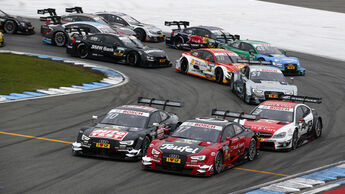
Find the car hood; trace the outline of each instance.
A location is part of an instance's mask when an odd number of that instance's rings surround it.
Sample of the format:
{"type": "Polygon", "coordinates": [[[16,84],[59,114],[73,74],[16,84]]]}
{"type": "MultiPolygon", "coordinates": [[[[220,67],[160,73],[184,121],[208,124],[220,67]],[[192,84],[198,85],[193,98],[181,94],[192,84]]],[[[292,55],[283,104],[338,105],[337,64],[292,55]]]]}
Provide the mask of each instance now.
{"type": "Polygon", "coordinates": [[[164,153],[171,154],[187,155],[196,154],[200,153],[205,147],[209,145],[213,145],[213,143],[200,141],[196,140],[187,139],[181,138],[169,137],[161,143],[158,148],[160,150],[164,153]]]}
{"type": "Polygon", "coordinates": [[[290,63],[296,64],[298,63],[298,59],[294,57],[288,57],[284,55],[280,54],[271,54],[267,56],[271,57],[273,62],[285,64],[292,64],[290,63]]]}
{"type": "Polygon", "coordinates": [[[96,126],[89,129],[84,132],[84,135],[86,135],[91,138],[99,138],[113,140],[120,140],[118,141],[125,140],[131,140],[136,139],[140,136],[138,132],[142,132],[143,128],[139,128],[122,126],[113,125],[97,124],[96,126]]]}
{"type": "Polygon", "coordinates": [[[158,57],[165,57],[167,56],[166,52],[160,49],[148,48],[144,48],[142,51],[149,56],[158,57]]]}
{"type": "Polygon", "coordinates": [[[297,90],[297,89],[295,85],[289,85],[286,83],[282,83],[275,81],[260,81],[262,82],[258,83],[253,82],[252,88],[259,89],[257,90],[269,91],[273,91],[282,92],[289,91],[293,90],[293,91],[297,90]]]}
{"type": "Polygon", "coordinates": [[[272,134],[280,129],[285,126],[289,124],[291,124],[291,122],[279,121],[265,119],[261,119],[256,121],[251,121],[247,120],[244,122],[244,126],[250,128],[254,131],[260,132],[271,133],[273,133],[272,134]]]}

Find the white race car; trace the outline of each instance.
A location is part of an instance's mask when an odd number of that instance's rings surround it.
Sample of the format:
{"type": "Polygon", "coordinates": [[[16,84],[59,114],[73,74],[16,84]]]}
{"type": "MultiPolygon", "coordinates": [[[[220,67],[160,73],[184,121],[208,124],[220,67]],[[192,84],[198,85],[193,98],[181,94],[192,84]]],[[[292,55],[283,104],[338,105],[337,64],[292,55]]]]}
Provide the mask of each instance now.
{"type": "Polygon", "coordinates": [[[300,96],[283,96],[280,98],[285,100],[269,100],[262,103],[253,110],[251,114],[259,116],[260,120],[241,120],[240,123],[246,127],[250,128],[255,132],[259,139],[261,148],[269,148],[277,150],[291,150],[295,149],[299,146],[308,142],[321,136],[323,124],[322,123],[322,118],[315,112],[317,111],[302,103],[306,102],[315,103],[321,103],[321,98],[317,98],[300,96]],[[304,102],[298,104],[296,101],[304,102]]]}

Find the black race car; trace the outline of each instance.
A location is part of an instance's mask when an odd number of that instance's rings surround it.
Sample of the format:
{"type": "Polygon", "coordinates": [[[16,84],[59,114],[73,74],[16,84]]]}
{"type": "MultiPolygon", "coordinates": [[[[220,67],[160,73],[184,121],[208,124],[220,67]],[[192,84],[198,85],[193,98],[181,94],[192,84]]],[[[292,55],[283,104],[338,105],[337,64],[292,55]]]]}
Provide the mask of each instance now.
{"type": "Polygon", "coordinates": [[[236,40],[240,39],[240,35],[233,35],[228,32],[225,32],[222,28],[211,26],[202,26],[188,27],[190,22],[184,21],[166,21],[165,24],[167,26],[178,26],[178,29],[173,29],[170,37],[166,37],[166,45],[173,48],[189,50],[193,49],[202,48],[217,48],[218,43],[227,43],[236,40]],[[184,26],[184,29],[181,29],[181,26],[184,26]]]}
{"type": "Polygon", "coordinates": [[[47,17],[40,17],[41,21],[46,21],[46,24],[42,25],[41,28],[41,33],[46,35],[49,25],[54,24],[54,25],[59,24],[64,24],[72,22],[76,22],[85,21],[101,23],[101,24],[108,25],[116,32],[120,34],[132,35],[136,35],[136,33],[132,30],[128,28],[121,25],[110,23],[108,22],[102,17],[94,14],[84,13],[81,7],[74,7],[70,8],[66,8],[66,12],[70,13],[70,14],[59,16],[56,13],[55,9],[50,8],[46,9],[42,9],[37,11],[38,14],[44,14],[48,13],[51,15],[47,17]]]}
{"type": "MultiPolygon", "coordinates": [[[[174,131],[179,124],[179,120],[178,115],[165,111],[165,106],[178,107],[182,107],[183,103],[181,102],[165,100],[158,100],[139,97],[138,102],[139,103],[149,104],[149,106],[129,105],[120,106],[109,111],[102,121],[91,127],[85,127],[81,128],[78,134],[77,141],[72,144],[72,151],[74,155],[88,155],[128,159],[137,159],[140,157],[145,155],[149,145],[152,140],[157,138],[162,139],[169,135],[171,131],[174,131]],[[159,105],[163,106],[163,109],[156,109],[150,105],[159,105]]],[[[93,116],[94,119],[97,116],[93,116]]]]}
{"type": "Polygon", "coordinates": [[[172,65],[168,58],[166,52],[160,49],[156,49],[145,46],[134,36],[128,36],[110,33],[99,33],[101,34],[85,35],[75,36],[75,38],[67,47],[67,53],[80,58],[95,57],[110,58],[119,62],[123,62],[130,65],[148,67],[166,67],[172,65]]]}
{"type": "Polygon", "coordinates": [[[23,18],[16,16],[12,16],[0,10],[0,30],[2,30],[6,33],[11,34],[18,33],[29,34],[33,34],[34,32],[34,28],[31,23],[27,20],[23,18]]]}

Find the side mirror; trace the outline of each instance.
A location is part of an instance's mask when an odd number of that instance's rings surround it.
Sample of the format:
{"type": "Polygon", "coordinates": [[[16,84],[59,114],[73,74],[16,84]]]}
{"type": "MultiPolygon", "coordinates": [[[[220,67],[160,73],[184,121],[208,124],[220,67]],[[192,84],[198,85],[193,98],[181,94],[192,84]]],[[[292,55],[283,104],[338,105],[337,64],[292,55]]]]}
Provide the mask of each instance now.
{"type": "Polygon", "coordinates": [[[302,117],[300,120],[299,118],[299,123],[304,123],[305,121],[302,117]]]}
{"type": "Polygon", "coordinates": [[[287,51],[286,50],[282,50],[282,53],[285,55],[287,55],[287,51]]]}
{"type": "Polygon", "coordinates": [[[252,55],[256,54],[255,53],[255,51],[251,49],[250,51],[249,49],[249,54],[252,55]]]}
{"type": "Polygon", "coordinates": [[[209,62],[210,60],[210,58],[205,58],[207,59],[205,60],[209,62]]]}

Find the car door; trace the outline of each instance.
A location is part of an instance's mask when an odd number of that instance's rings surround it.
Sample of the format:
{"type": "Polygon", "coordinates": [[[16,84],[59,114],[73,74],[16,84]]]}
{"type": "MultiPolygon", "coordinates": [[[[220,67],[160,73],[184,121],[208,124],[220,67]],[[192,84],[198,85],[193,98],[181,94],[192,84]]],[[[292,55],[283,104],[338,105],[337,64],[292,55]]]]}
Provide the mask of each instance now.
{"type": "Polygon", "coordinates": [[[194,51],[191,53],[191,57],[192,56],[190,61],[189,68],[187,68],[191,71],[196,72],[200,72],[200,66],[204,64],[205,62],[204,63],[204,58],[203,56],[205,52],[203,51],[205,50],[196,50],[198,51],[194,51]]]}
{"type": "Polygon", "coordinates": [[[305,134],[311,131],[313,123],[313,116],[311,111],[310,108],[302,104],[296,108],[296,114],[295,112],[296,117],[295,121],[297,126],[298,126],[300,136],[305,134]]]}
{"type": "Polygon", "coordinates": [[[224,163],[230,163],[233,158],[234,158],[237,151],[236,147],[232,145],[237,145],[237,139],[233,139],[235,135],[235,133],[232,125],[229,125],[225,127],[221,136],[221,144],[223,152],[223,157],[224,163]],[[229,141],[226,139],[228,138],[232,139],[229,141]]]}
{"type": "Polygon", "coordinates": [[[239,49],[240,48],[238,55],[239,54],[241,58],[245,59],[249,59],[247,60],[251,59],[251,56],[249,52],[250,51],[255,49],[249,44],[245,42],[242,42],[240,45],[239,49]]]}
{"type": "Polygon", "coordinates": [[[245,142],[246,136],[244,135],[244,131],[243,127],[236,123],[233,123],[233,127],[235,132],[235,137],[233,137],[238,139],[237,143],[238,141],[237,149],[237,153],[241,155],[243,154],[245,150],[244,151],[245,147],[245,142]]]}
{"type": "Polygon", "coordinates": [[[199,70],[206,74],[209,74],[213,72],[214,75],[215,60],[214,56],[210,51],[204,50],[204,53],[202,57],[203,60],[202,60],[199,68],[201,69],[199,70]]]}
{"type": "Polygon", "coordinates": [[[101,34],[97,34],[95,35],[90,35],[87,37],[87,41],[90,46],[90,52],[94,55],[99,56],[103,56],[103,49],[102,40],[102,36],[101,34]]]}
{"type": "Polygon", "coordinates": [[[246,66],[240,70],[239,73],[238,87],[238,91],[240,94],[244,94],[244,93],[246,89],[246,85],[249,80],[250,68],[247,66],[246,66]]]}
{"type": "Polygon", "coordinates": [[[103,38],[103,46],[104,44],[103,52],[105,56],[113,58],[117,60],[119,60],[123,59],[124,51],[123,49],[118,49],[120,48],[122,43],[120,41],[117,37],[110,35],[104,35],[103,38]]]}
{"type": "Polygon", "coordinates": [[[153,139],[157,138],[160,139],[164,138],[164,128],[162,126],[162,119],[159,111],[155,111],[157,112],[152,113],[149,119],[148,126],[149,131],[150,129],[150,134],[153,139]]]}

